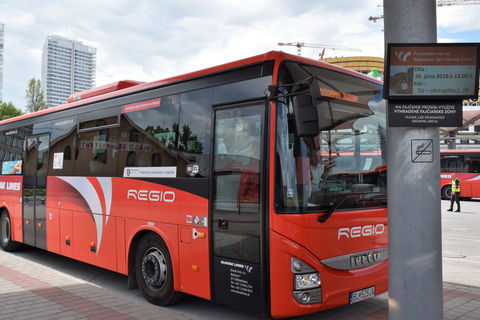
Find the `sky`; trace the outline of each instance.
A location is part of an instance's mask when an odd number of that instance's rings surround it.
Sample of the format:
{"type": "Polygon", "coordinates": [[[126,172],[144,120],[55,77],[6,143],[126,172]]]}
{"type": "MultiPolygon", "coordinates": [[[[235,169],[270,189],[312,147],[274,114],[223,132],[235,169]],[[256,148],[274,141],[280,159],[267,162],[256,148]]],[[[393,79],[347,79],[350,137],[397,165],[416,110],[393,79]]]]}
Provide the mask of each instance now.
{"type": "MultiPolygon", "coordinates": [[[[48,35],[57,35],[82,42],[97,49],[96,87],[121,80],[154,81],[206,68],[274,50],[296,54],[297,47],[278,46],[279,42],[299,42],[361,49],[361,52],[326,49],[324,57],[371,56],[384,57],[383,20],[369,21],[368,17],[383,15],[382,0],[340,0],[336,1],[318,0],[140,0],[58,0],[0,0],[0,23],[5,24],[4,54],[3,101],[8,102],[25,111],[25,92],[30,78],[41,79],[41,58],[43,45],[48,35]]],[[[480,42],[480,5],[458,5],[437,8],[437,42],[480,42]]],[[[302,47],[302,55],[317,60],[322,49],[318,48],[302,47]]]]}

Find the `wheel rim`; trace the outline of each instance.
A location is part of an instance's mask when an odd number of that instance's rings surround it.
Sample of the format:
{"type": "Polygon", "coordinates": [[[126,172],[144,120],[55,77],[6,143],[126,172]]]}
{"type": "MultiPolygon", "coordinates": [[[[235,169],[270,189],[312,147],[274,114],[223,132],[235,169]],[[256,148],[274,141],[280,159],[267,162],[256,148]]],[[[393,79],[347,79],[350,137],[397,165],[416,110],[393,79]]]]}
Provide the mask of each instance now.
{"type": "Polygon", "coordinates": [[[159,290],[165,283],[167,275],[167,266],[165,258],[161,251],[156,248],[152,248],[147,250],[142,261],[142,274],[146,284],[153,290],[159,290]]]}
{"type": "Polygon", "coordinates": [[[0,241],[4,244],[8,243],[8,242],[10,239],[10,222],[8,218],[8,217],[5,216],[1,219],[0,224],[0,241]]]}

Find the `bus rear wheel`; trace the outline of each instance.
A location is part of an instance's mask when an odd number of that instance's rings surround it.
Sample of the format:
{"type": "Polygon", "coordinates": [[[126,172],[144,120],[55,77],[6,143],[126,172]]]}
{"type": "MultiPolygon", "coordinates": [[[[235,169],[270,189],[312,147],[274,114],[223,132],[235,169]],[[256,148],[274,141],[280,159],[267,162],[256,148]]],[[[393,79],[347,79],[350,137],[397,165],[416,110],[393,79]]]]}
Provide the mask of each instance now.
{"type": "Polygon", "coordinates": [[[3,210],[0,215],[0,244],[4,251],[10,252],[13,251],[20,249],[21,245],[22,244],[12,240],[12,225],[9,214],[6,210],[3,210]]]}
{"type": "Polygon", "coordinates": [[[176,303],[182,299],[184,294],[174,290],[173,274],[171,258],[166,245],[162,239],[157,235],[153,233],[147,233],[141,240],[138,246],[135,263],[137,283],[144,297],[151,303],[162,306],[170,305],[176,303]]]}
{"type": "Polygon", "coordinates": [[[450,200],[452,196],[451,194],[452,192],[451,185],[445,185],[442,189],[441,193],[443,198],[449,200],[450,200]]]}

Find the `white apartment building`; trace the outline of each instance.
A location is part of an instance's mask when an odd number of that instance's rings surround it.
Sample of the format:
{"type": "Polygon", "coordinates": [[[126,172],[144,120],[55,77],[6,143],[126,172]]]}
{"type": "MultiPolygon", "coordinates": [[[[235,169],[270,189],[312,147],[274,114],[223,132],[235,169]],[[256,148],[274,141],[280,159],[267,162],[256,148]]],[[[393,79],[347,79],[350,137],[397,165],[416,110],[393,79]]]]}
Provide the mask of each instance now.
{"type": "Polygon", "coordinates": [[[82,42],[69,39],[59,36],[54,35],[47,37],[42,50],[42,62],[41,83],[48,106],[51,107],[67,103],[69,96],[74,93],[90,89],[95,87],[96,73],[96,48],[85,45],[82,42]]]}

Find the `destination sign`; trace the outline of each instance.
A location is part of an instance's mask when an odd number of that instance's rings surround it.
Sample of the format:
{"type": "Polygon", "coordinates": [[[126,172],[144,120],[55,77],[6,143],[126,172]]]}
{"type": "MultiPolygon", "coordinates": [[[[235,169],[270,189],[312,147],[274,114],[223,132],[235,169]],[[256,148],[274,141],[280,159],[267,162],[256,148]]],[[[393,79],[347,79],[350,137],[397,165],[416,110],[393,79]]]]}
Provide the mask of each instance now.
{"type": "Polygon", "coordinates": [[[389,99],[474,99],[478,98],[480,44],[476,43],[468,44],[464,43],[458,44],[389,44],[387,50],[387,73],[385,79],[384,98],[389,99]]]}

